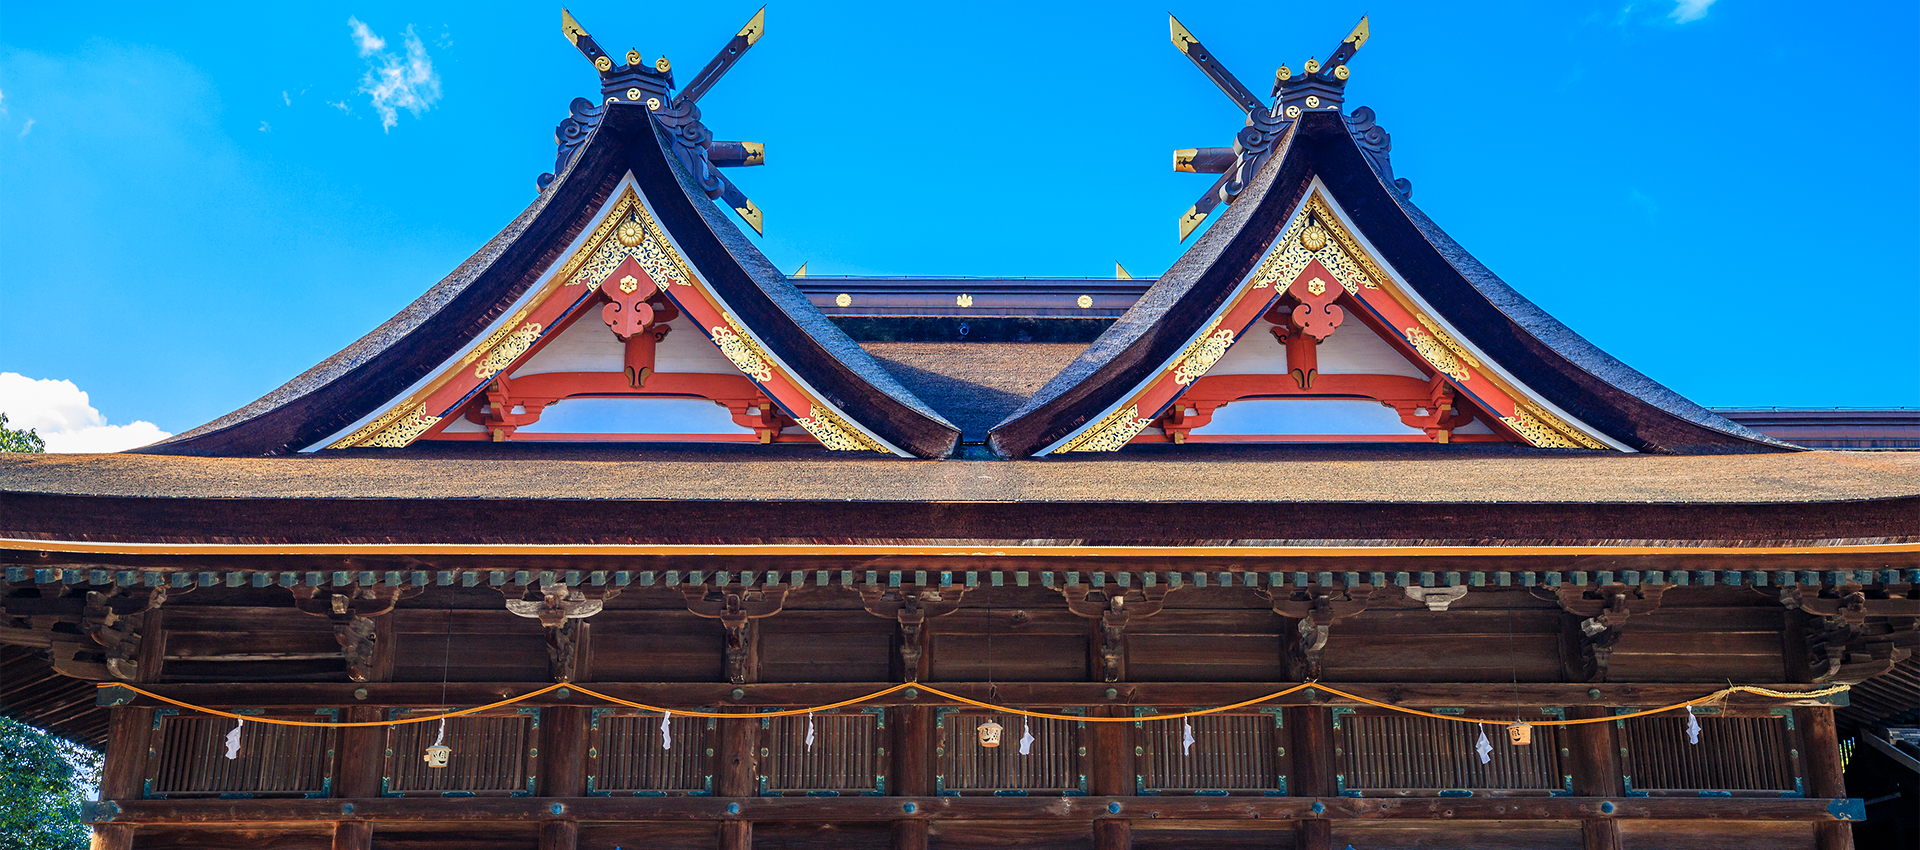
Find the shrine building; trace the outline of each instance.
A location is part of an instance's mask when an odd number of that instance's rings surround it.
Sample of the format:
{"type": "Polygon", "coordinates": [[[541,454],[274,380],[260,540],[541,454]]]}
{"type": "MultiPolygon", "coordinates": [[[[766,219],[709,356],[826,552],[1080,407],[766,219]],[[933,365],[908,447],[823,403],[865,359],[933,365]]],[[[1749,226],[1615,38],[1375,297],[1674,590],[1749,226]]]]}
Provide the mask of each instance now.
{"type": "Polygon", "coordinates": [[[379,850],[1177,848],[1852,848],[1883,803],[1848,794],[1841,743],[1920,709],[1920,452],[1865,450],[1920,448],[1920,416],[1702,408],[1610,356],[1518,294],[1417,208],[1379,115],[1344,101],[1367,20],[1324,55],[1249,89],[1175,19],[1171,42],[1246,114],[1226,145],[1176,151],[1173,166],[1213,183],[1177,223],[1188,251],[1157,279],[850,278],[782,274],[744,233],[764,219],[745,191],[766,147],[714,137],[698,101],[765,33],[759,13],[697,74],[634,51],[613,55],[564,12],[562,32],[599,73],[598,95],[573,100],[534,203],[457,269],[364,338],[245,408],[161,443],[116,455],[0,455],[0,711],[106,751],[93,847],[379,850]]]}

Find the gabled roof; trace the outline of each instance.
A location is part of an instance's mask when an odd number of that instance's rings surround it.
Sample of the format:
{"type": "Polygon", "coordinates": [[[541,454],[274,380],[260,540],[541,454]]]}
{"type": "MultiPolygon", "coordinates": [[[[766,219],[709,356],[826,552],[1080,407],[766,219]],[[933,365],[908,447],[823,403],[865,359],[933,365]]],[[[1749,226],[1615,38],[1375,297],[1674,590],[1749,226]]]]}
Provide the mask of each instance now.
{"type": "MultiPolygon", "coordinates": [[[[942,457],[952,452],[959,431],[920,401],[812,306],[708,199],[673,152],[665,131],[642,104],[609,102],[565,169],[518,219],[447,278],[374,332],[279,389],[233,414],[143,450],[147,453],[232,456],[285,454],[343,443],[362,444],[368,434],[389,433],[401,445],[420,433],[410,426],[445,414],[422,406],[476,359],[503,368],[537,339],[543,328],[524,319],[544,299],[593,294],[583,288],[556,295],[561,271],[574,274],[590,240],[608,238],[609,213],[629,191],[639,198],[633,214],[644,217],[655,239],[640,247],[658,245],[689,280],[681,280],[736,328],[700,327],[703,333],[737,331],[749,355],[765,354],[766,368],[755,382],[829,446],[867,448],[922,457],[942,457]]],[[[437,398],[461,397],[449,389],[437,398]]]]}
{"type": "MultiPolygon", "coordinates": [[[[1452,240],[1410,202],[1407,183],[1393,179],[1387,160],[1387,138],[1365,107],[1346,116],[1335,106],[1301,113],[1279,132],[1272,154],[1212,229],[1083,354],[991,432],[990,444],[1002,456],[1020,457],[1091,446],[1117,448],[1172,402],[1147,390],[1200,347],[1203,338],[1256,283],[1254,275],[1298,240],[1307,221],[1351,232],[1353,260],[1379,267],[1380,284],[1417,307],[1412,313],[1455,355],[1488,362],[1481,385],[1502,384],[1525,431],[1542,422],[1549,426],[1534,444],[1665,453],[1734,453],[1791,449],[1698,406],[1601,351],[1514,291],[1452,240]],[[1138,409],[1139,402],[1158,403],[1154,409],[1138,409]],[[1326,209],[1310,210],[1317,197],[1326,209]]],[[[1291,277],[1259,297],[1288,287],[1291,277]]]]}

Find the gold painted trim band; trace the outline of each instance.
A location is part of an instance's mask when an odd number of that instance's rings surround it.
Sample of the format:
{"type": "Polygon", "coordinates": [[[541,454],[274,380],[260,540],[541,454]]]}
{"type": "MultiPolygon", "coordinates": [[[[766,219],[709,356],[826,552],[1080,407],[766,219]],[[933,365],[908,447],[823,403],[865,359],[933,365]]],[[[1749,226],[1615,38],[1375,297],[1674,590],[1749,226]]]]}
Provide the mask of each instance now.
{"type": "Polygon", "coordinates": [[[1764,546],[1616,545],[1451,545],[1447,546],[1393,545],[1323,546],[1311,545],[1244,546],[1000,546],[861,544],[443,544],[421,543],[237,544],[219,543],[101,542],[0,538],[0,550],[79,554],[148,555],[319,555],[352,554],[417,555],[737,555],[762,556],[831,555],[902,555],[932,557],[1116,557],[1147,556],[1169,558],[1273,557],[1352,557],[1375,556],[1428,557],[1568,555],[1715,555],[1920,554],[1920,542],[1856,544],[1846,543],[1825,544],[1811,543],[1764,546]]]}

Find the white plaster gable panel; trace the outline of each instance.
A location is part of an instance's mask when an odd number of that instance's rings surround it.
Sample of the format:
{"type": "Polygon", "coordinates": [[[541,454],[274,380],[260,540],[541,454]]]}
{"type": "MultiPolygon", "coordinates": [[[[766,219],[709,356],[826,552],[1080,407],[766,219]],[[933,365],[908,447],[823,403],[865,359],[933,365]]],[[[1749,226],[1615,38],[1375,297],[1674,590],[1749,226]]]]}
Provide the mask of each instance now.
{"type": "MultiPolygon", "coordinates": [[[[622,372],[625,367],[625,345],[592,313],[582,317],[545,346],[513,373],[517,376],[558,372],[622,372]]],[[[695,326],[682,317],[668,324],[673,330],[656,347],[655,372],[660,373],[701,373],[743,375],[695,326]]],[[[587,310],[597,312],[597,305],[587,310]]]]}

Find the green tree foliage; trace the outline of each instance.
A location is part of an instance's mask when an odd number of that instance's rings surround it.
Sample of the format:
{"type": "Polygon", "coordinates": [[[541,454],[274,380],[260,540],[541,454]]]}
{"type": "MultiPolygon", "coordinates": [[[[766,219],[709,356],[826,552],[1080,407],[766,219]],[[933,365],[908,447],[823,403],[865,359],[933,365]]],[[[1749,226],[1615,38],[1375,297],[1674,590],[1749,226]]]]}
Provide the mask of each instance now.
{"type": "Polygon", "coordinates": [[[87,790],[97,785],[101,757],[92,751],[11,719],[0,718],[0,850],[86,850],[90,841],[90,829],[79,821],[79,808],[87,790]]]}
{"type": "Polygon", "coordinates": [[[7,419],[5,413],[0,413],[0,452],[18,452],[39,453],[45,451],[44,439],[32,429],[15,429],[7,427],[7,419]]]}

